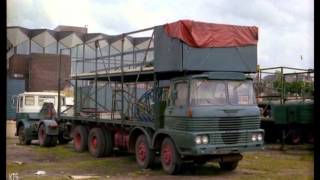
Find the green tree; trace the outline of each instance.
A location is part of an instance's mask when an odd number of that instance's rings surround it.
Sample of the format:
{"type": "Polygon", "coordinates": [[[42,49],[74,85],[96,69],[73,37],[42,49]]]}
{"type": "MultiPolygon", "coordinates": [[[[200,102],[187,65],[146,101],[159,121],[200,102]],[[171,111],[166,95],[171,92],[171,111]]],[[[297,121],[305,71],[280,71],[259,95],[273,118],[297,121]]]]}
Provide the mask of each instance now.
{"type": "MultiPolygon", "coordinates": [[[[306,95],[313,95],[314,90],[314,86],[312,82],[297,81],[289,82],[284,81],[284,95],[286,96],[289,94],[298,94],[299,96],[306,95]]],[[[276,74],[276,79],[273,83],[273,86],[280,94],[282,90],[281,77],[281,73],[280,71],[276,71],[275,76],[276,74]]]]}

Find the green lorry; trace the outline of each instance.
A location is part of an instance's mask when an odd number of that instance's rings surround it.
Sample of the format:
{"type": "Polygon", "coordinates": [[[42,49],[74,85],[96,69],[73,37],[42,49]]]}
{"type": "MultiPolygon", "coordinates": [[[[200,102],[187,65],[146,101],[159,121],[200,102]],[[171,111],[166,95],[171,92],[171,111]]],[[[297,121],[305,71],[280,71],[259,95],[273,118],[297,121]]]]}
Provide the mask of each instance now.
{"type": "Polygon", "coordinates": [[[256,85],[258,100],[258,105],[261,111],[261,126],[265,131],[265,142],[275,143],[279,140],[283,143],[296,144],[307,143],[314,144],[314,134],[315,130],[314,125],[314,96],[313,98],[314,85],[313,81],[314,75],[314,71],[311,69],[300,69],[289,67],[276,67],[272,68],[268,68],[260,69],[258,73],[259,78],[256,85]]]}
{"type": "MultiPolygon", "coordinates": [[[[74,149],[78,152],[88,151],[94,157],[110,156],[116,150],[126,151],[135,153],[137,164],[142,168],[147,168],[151,166],[158,155],[164,171],[169,174],[174,174],[180,172],[183,162],[190,161],[202,165],[209,161],[215,161],[219,163],[221,168],[225,170],[235,170],[242,157],[241,153],[254,150],[262,150],[264,142],[264,132],[260,127],[260,113],[256,103],[252,80],[246,73],[255,73],[257,62],[257,27],[250,27],[214,24],[184,20],[115,36],[106,36],[94,41],[94,56],[88,57],[83,53],[79,56],[81,60],[76,62],[76,67],[83,67],[79,71],[72,73],[70,82],[74,85],[74,98],[75,102],[72,115],[61,114],[60,101],[58,107],[56,120],[64,134],[69,134],[73,139],[74,149]],[[133,36],[137,33],[151,32],[151,37],[133,36]],[[184,34],[175,33],[178,28],[183,32],[193,32],[184,34]],[[205,43],[203,37],[204,33],[208,36],[205,43]],[[109,46],[101,47],[102,41],[109,46]],[[237,42],[233,40],[239,38],[237,42]]],[[[59,88],[65,80],[59,77],[59,88]]],[[[61,49],[60,54],[65,50],[76,52],[71,49],[61,49]]],[[[85,43],[80,48],[86,48],[85,43]]]]}

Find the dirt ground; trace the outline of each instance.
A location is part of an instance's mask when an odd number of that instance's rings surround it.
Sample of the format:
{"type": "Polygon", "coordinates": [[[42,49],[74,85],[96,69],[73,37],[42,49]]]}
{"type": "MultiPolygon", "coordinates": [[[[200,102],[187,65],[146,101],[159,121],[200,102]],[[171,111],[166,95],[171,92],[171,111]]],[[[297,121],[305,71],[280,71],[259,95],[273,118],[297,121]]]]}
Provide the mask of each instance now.
{"type": "Polygon", "coordinates": [[[237,180],[260,179],[313,179],[314,175],[314,154],[312,149],[312,145],[306,145],[292,146],[286,145],[283,151],[279,150],[281,146],[276,144],[270,145],[266,145],[264,150],[256,152],[251,152],[243,153],[244,157],[235,171],[231,172],[225,172],[220,169],[217,163],[210,162],[203,166],[195,166],[191,164],[184,164],[181,175],[171,176],[166,175],[162,170],[159,159],[151,169],[142,170],[137,167],[134,155],[121,153],[117,153],[112,157],[108,157],[96,159],[90,156],[89,152],[81,153],[76,153],[73,149],[72,142],[66,145],[59,145],[55,147],[47,148],[43,148],[39,146],[37,141],[33,141],[31,146],[23,146],[18,144],[18,138],[7,139],[7,177],[13,173],[18,173],[19,179],[71,179],[70,176],[79,175],[89,175],[96,176],[96,179],[177,179],[233,179],[237,180]],[[34,175],[38,171],[45,171],[46,175],[34,175]]]}

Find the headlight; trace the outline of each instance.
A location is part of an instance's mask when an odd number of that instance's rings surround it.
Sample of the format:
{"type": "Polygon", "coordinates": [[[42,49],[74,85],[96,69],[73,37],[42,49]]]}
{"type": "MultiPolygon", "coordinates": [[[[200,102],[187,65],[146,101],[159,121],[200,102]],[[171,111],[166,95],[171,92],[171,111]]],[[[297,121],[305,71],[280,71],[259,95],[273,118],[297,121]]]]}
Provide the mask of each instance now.
{"type": "Polygon", "coordinates": [[[262,138],[262,134],[258,134],[257,139],[259,140],[257,141],[262,141],[263,137],[262,138]]]}
{"type": "Polygon", "coordinates": [[[252,141],[256,141],[257,139],[257,135],[256,134],[252,134],[252,141]]]}
{"type": "Polygon", "coordinates": [[[208,144],[209,140],[207,135],[203,135],[202,138],[202,143],[204,144],[208,144]]]}
{"type": "Polygon", "coordinates": [[[201,144],[201,136],[196,136],[195,140],[196,144],[201,144]]]}

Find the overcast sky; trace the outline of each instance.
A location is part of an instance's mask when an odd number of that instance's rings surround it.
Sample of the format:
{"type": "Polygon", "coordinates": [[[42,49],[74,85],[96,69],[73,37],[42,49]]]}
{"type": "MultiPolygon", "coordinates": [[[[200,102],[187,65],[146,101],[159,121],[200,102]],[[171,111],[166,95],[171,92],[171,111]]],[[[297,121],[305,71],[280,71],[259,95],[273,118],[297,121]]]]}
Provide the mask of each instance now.
{"type": "Polygon", "coordinates": [[[182,19],[188,19],[216,23],[257,26],[259,30],[258,55],[258,63],[261,67],[284,66],[302,68],[313,68],[314,64],[314,5],[313,0],[288,0],[284,1],[274,0],[157,0],[59,0],[7,0],[7,26],[20,26],[28,28],[42,28],[53,29],[59,25],[83,26],[87,25],[90,33],[95,32],[109,34],[118,34],[175,21],[182,19]]]}

